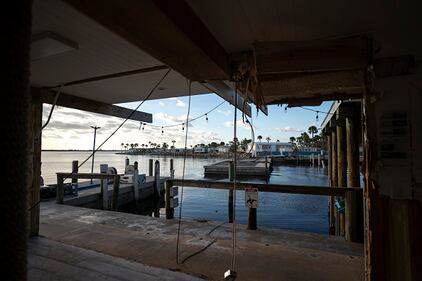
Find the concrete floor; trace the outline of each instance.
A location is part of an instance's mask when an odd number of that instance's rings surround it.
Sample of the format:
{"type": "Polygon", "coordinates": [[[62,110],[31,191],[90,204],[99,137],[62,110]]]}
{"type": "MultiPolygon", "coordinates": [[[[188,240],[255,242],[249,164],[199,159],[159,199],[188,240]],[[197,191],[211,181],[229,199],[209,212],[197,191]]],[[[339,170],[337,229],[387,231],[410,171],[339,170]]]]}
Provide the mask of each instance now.
{"type": "Polygon", "coordinates": [[[83,280],[98,281],[108,280],[113,281],[137,281],[141,280],[150,281],[157,281],[161,280],[172,281],[178,280],[189,281],[198,281],[203,279],[196,278],[189,275],[144,265],[119,258],[84,249],[43,238],[36,237],[29,240],[28,247],[28,281],[64,280],[85,281],[83,280]]]}
{"type": "MultiPolygon", "coordinates": [[[[177,221],[153,218],[129,214],[75,207],[44,202],[41,206],[41,217],[40,234],[48,238],[85,249],[90,249],[98,252],[151,266],[183,272],[206,279],[221,280],[224,272],[229,268],[231,257],[231,225],[214,222],[183,221],[180,242],[180,261],[212,243],[207,249],[188,259],[182,264],[177,264],[175,260],[177,221]]],[[[347,243],[338,237],[289,231],[266,229],[251,231],[245,230],[245,226],[238,226],[237,263],[238,280],[337,280],[346,281],[363,280],[364,272],[363,248],[361,244],[347,243]]]]}

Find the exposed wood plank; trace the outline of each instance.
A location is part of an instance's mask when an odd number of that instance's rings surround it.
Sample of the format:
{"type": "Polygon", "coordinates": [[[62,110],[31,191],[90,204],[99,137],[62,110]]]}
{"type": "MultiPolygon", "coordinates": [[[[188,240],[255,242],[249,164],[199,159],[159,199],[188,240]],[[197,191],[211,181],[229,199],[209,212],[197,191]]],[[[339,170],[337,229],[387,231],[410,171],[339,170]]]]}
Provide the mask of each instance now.
{"type": "MultiPolygon", "coordinates": [[[[139,111],[137,111],[132,114],[133,110],[126,108],[118,106],[92,100],[63,93],[61,92],[59,97],[57,101],[57,105],[101,114],[122,118],[126,118],[130,116],[129,120],[142,121],[140,122],[152,123],[152,114],[139,111]]],[[[53,103],[56,93],[56,92],[51,90],[45,89],[41,89],[32,87],[30,91],[34,93],[41,92],[41,98],[43,103],[53,103]]]]}
{"type": "Polygon", "coordinates": [[[114,73],[98,76],[66,82],[59,85],[54,86],[54,87],[65,86],[77,85],[92,82],[110,79],[128,76],[138,74],[145,73],[162,70],[168,69],[169,67],[165,65],[160,65],[158,66],[150,67],[146,68],[138,69],[127,71],[122,72],[114,73]]]}
{"type": "Polygon", "coordinates": [[[256,42],[254,46],[256,54],[256,61],[257,69],[259,74],[289,73],[308,72],[333,71],[357,69],[364,69],[368,64],[369,45],[367,37],[357,37],[353,38],[330,40],[296,41],[294,42],[256,42]]]}
{"type": "Polygon", "coordinates": [[[403,56],[392,57],[382,58],[376,59],[374,67],[376,77],[382,78],[386,77],[402,75],[411,74],[416,66],[416,61],[414,55],[405,55],[403,56]]]}
{"type": "Polygon", "coordinates": [[[168,1],[152,0],[139,1],[135,0],[127,0],[123,6],[120,0],[103,1],[99,0],[86,1],[78,0],[64,0],[69,4],[118,35],[193,81],[216,80],[222,80],[229,79],[228,62],[227,55],[224,49],[214,37],[185,1],[181,0],[168,1]]]}
{"type": "MultiPolygon", "coordinates": [[[[361,193],[362,189],[358,188],[354,188],[328,187],[314,186],[292,185],[268,184],[253,183],[249,183],[237,182],[236,186],[238,190],[242,190],[249,187],[258,188],[259,191],[264,192],[275,192],[286,193],[301,194],[316,195],[339,196],[344,196],[346,192],[356,192],[361,193]]],[[[172,179],[172,183],[174,186],[181,185],[192,187],[196,187],[218,189],[233,189],[233,182],[225,181],[194,180],[186,179],[185,180],[179,179],[172,179]]]]}

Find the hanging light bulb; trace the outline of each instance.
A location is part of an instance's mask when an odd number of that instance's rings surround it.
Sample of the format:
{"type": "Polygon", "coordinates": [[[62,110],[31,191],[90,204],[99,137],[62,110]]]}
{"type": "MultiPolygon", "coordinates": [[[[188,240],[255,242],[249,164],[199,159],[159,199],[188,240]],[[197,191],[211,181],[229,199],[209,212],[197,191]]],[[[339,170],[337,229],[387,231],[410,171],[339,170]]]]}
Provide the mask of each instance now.
{"type": "Polygon", "coordinates": [[[319,118],[318,114],[319,112],[318,110],[316,113],[316,122],[318,122],[319,118]]]}
{"type": "Polygon", "coordinates": [[[287,104],[285,107],[285,113],[287,113],[287,104]]]}
{"type": "Polygon", "coordinates": [[[162,130],[161,132],[163,136],[164,133],[163,126],[162,128],[161,126],[162,130]]]}
{"type": "Polygon", "coordinates": [[[207,113],[205,114],[206,118],[206,122],[208,123],[208,118],[207,113]]]}
{"type": "Polygon", "coordinates": [[[142,132],[143,130],[144,132],[145,124],[143,124],[142,128],[142,132]]]}
{"type": "Polygon", "coordinates": [[[184,131],[184,123],[182,123],[182,131],[184,131]]]}

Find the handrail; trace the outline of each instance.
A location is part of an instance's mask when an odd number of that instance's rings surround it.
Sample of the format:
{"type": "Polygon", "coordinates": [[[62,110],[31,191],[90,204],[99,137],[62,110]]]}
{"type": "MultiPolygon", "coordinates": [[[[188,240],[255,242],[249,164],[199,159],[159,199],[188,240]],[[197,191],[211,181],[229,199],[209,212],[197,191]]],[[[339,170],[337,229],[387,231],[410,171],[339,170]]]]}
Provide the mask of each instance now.
{"type": "MultiPolygon", "coordinates": [[[[237,182],[237,189],[243,190],[243,189],[251,187],[259,189],[257,191],[266,192],[288,193],[297,194],[318,195],[333,196],[337,196],[344,197],[347,192],[351,192],[362,193],[362,189],[354,187],[330,187],[316,186],[294,185],[273,184],[241,182],[237,182]]],[[[189,187],[209,188],[214,189],[233,189],[233,182],[227,181],[208,180],[178,179],[170,179],[171,185],[175,186],[182,185],[189,187]]]]}
{"type": "Polygon", "coordinates": [[[96,173],[90,174],[92,173],[79,173],[60,172],[56,173],[58,177],[62,177],[63,179],[68,178],[88,179],[112,179],[116,176],[122,176],[119,174],[112,174],[96,173]]]}

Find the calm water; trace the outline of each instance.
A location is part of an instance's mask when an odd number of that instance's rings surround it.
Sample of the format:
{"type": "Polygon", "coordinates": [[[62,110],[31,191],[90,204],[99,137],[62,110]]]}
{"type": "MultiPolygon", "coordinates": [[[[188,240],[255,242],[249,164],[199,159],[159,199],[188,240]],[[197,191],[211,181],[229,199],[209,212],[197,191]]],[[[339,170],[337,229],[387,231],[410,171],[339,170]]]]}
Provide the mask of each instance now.
{"type": "MultiPolygon", "coordinates": [[[[321,233],[328,233],[328,217],[327,196],[320,196],[300,195],[263,192],[259,194],[258,226],[321,233]]],[[[228,191],[222,190],[191,188],[186,187],[184,191],[183,206],[183,217],[223,221],[227,221],[227,197],[228,191]]],[[[328,180],[324,169],[308,167],[280,166],[275,166],[268,183],[328,186],[328,180]]],[[[42,155],[42,174],[46,184],[52,184],[56,182],[56,172],[70,172],[72,160],[79,160],[79,164],[91,153],[87,152],[56,152],[44,151],[42,155]]],[[[112,152],[98,152],[95,156],[94,172],[99,172],[99,164],[106,164],[116,167],[118,173],[123,173],[125,155],[119,155],[112,152]]],[[[169,176],[170,157],[165,157],[134,155],[129,155],[130,163],[138,161],[141,173],[147,173],[149,159],[159,160],[161,165],[161,176],[169,176]]],[[[187,158],[185,178],[196,179],[203,179],[203,165],[221,161],[221,159],[197,159],[187,158]]],[[[247,209],[244,205],[244,195],[243,191],[237,191],[236,213],[237,221],[242,224],[247,224],[247,209]]],[[[183,158],[174,158],[175,177],[182,177],[183,158]]],[[[91,159],[78,170],[81,172],[90,172],[91,166],[91,159]]],[[[247,181],[260,182],[265,182],[259,179],[251,179],[247,181]]],[[[178,208],[175,213],[178,214],[178,208]]]]}

